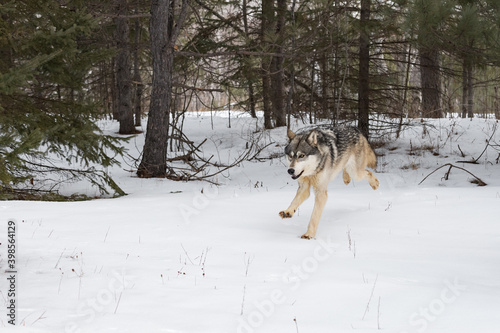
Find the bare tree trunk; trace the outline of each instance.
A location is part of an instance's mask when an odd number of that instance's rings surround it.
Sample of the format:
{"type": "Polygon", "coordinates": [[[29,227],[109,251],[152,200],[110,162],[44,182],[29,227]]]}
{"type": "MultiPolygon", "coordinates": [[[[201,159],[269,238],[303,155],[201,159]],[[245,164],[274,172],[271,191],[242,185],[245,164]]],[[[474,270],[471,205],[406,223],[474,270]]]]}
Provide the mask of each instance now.
{"type": "Polygon", "coordinates": [[[274,56],[272,64],[272,73],[271,80],[272,86],[271,91],[273,116],[274,116],[276,127],[286,126],[286,111],[284,103],[284,96],[283,73],[283,57],[274,56]]]}
{"type": "Polygon", "coordinates": [[[141,126],[141,121],[142,111],[141,107],[142,101],[143,86],[141,77],[139,69],[139,51],[140,29],[139,18],[136,18],[135,21],[134,52],[134,83],[136,86],[134,102],[135,126],[141,126]]]}
{"type": "Polygon", "coordinates": [[[257,118],[256,112],[256,108],[255,95],[253,86],[252,82],[249,81],[248,84],[249,102],[250,109],[250,113],[252,118],[257,118]]]}
{"type": "MultiPolygon", "coordinates": [[[[287,128],[290,129],[291,122],[292,104],[295,85],[295,70],[293,62],[291,63],[290,78],[290,88],[288,94],[286,109],[287,119],[287,128]]],[[[291,25],[295,27],[295,8],[296,0],[292,0],[291,15],[291,25]]],[[[292,49],[295,49],[295,33],[293,33],[291,39],[291,45],[292,49]]]]}
{"type": "Polygon", "coordinates": [[[135,133],[135,128],[133,118],[133,112],[131,104],[131,94],[130,57],[129,30],[128,19],[125,17],[128,13],[128,7],[127,0],[119,0],[117,4],[117,12],[119,16],[116,19],[116,33],[118,53],[116,57],[116,69],[117,91],[117,114],[118,112],[120,126],[119,131],[120,134],[131,134],[135,133]]]}
{"type": "MultiPolygon", "coordinates": [[[[335,17],[336,21],[335,27],[336,29],[335,34],[337,35],[337,39],[334,45],[334,49],[333,53],[334,59],[334,67],[332,73],[333,77],[330,79],[333,83],[333,102],[331,114],[332,124],[336,126],[340,111],[340,100],[341,96],[340,91],[340,86],[338,82],[340,72],[339,67],[339,56],[340,52],[339,49],[341,42],[340,38],[341,34],[340,24],[338,22],[339,17],[338,13],[335,17]]],[[[339,0],[335,0],[334,3],[335,8],[339,8],[339,0]]]]}
{"type": "Polygon", "coordinates": [[[462,119],[467,117],[472,118],[474,115],[473,110],[474,106],[473,97],[474,93],[473,88],[473,79],[472,75],[473,71],[473,67],[471,61],[464,59],[463,63],[462,72],[462,119]]]}
{"type": "Polygon", "coordinates": [[[495,117],[496,119],[500,119],[500,106],[499,99],[498,88],[496,85],[494,88],[495,94],[494,107],[495,117]]]}
{"type": "MultiPolygon", "coordinates": [[[[322,52],[319,63],[320,67],[321,85],[321,92],[322,96],[321,103],[321,108],[320,117],[325,119],[329,119],[329,102],[328,91],[330,87],[329,76],[330,72],[328,64],[328,56],[331,51],[322,52]]],[[[323,27],[327,27],[329,24],[329,20],[330,16],[329,13],[322,13],[319,19],[323,27]]]]}
{"type": "Polygon", "coordinates": [[[115,120],[119,120],[120,116],[118,112],[118,106],[117,87],[116,70],[116,57],[111,60],[111,62],[109,65],[111,68],[110,73],[111,71],[111,75],[110,90],[111,88],[110,95],[111,102],[112,118],[115,120]]]}
{"type": "Polygon", "coordinates": [[[468,89],[467,78],[467,68],[466,61],[465,59],[462,65],[462,103],[461,107],[462,111],[461,117],[466,119],[467,115],[467,98],[468,94],[467,89],[468,89]]]}
{"type": "MultiPolygon", "coordinates": [[[[271,129],[274,127],[272,121],[272,114],[271,105],[270,90],[271,88],[270,79],[268,74],[270,69],[267,65],[267,71],[265,67],[263,68],[262,83],[263,108],[264,116],[264,129],[271,129]]],[[[267,64],[263,63],[263,64],[264,67],[267,64]]]]}
{"type": "Polygon", "coordinates": [[[145,143],[142,160],[137,171],[138,176],[146,178],[155,177],[162,177],[166,176],[167,163],[166,161],[168,144],[169,122],[169,116],[172,99],[172,85],[174,54],[174,45],[187,14],[188,0],[182,0],[182,9],[174,29],[173,21],[174,17],[174,8],[173,4],[174,0],[152,0],[151,9],[150,32],[152,60],[153,60],[153,74],[152,91],[145,143]]]}
{"type": "MultiPolygon", "coordinates": [[[[283,68],[284,57],[278,55],[273,57],[271,79],[273,86],[271,91],[273,92],[272,96],[273,100],[273,114],[276,121],[276,127],[286,126],[286,111],[284,101],[284,91],[283,68]]],[[[283,48],[282,44],[284,40],[283,36],[284,32],[286,9],[287,0],[277,0],[277,5],[276,26],[275,31],[277,38],[277,45],[275,49],[276,53],[280,54],[283,52],[283,48]]]]}
{"type": "Polygon", "coordinates": [[[361,0],[361,7],[360,24],[361,28],[360,35],[359,64],[359,84],[358,103],[359,107],[358,122],[358,127],[366,138],[369,136],[369,105],[370,101],[369,96],[369,44],[370,44],[367,24],[370,17],[370,10],[371,0],[361,0]]]}
{"type": "Polygon", "coordinates": [[[313,109],[315,109],[314,104],[314,91],[315,87],[314,83],[315,73],[315,62],[313,59],[311,66],[311,77],[310,75],[311,83],[311,90],[309,108],[309,121],[312,125],[313,121],[316,122],[316,121],[315,117],[313,120],[313,109]]]}
{"type": "Polygon", "coordinates": [[[404,83],[403,100],[401,105],[401,109],[400,118],[398,126],[396,133],[396,138],[399,138],[402,129],[403,119],[406,115],[411,118],[410,111],[406,112],[408,103],[408,92],[410,76],[411,64],[411,57],[412,51],[411,44],[409,44],[408,49],[408,51],[406,59],[406,65],[404,83]]]}
{"type": "Polygon", "coordinates": [[[439,50],[432,50],[421,48],[420,51],[420,68],[421,78],[422,100],[422,113],[423,117],[438,118],[442,117],[441,102],[441,84],[439,58],[439,50]]]}
{"type": "MultiPolygon", "coordinates": [[[[270,93],[271,89],[270,77],[271,67],[271,59],[268,56],[262,57],[262,94],[263,100],[264,122],[264,126],[267,130],[273,128],[272,120],[271,97],[270,93]]],[[[272,31],[272,24],[274,15],[273,10],[273,4],[274,0],[262,0],[262,11],[261,34],[261,42],[263,47],[267,49],[268,43],[268,39],[266,35],[272,31]]]]}
{"type": "MultiPolygon", "coordinates": [[[[257,118],[255,107],[256,105],[255,100],[254,89],[252,81],[252,77],[251,73],[247,70],[245,73],[246,78],[248,86],[249,104],[251,117],[256,118],[257,118]]],[[[248,23],[247,0],[243,0],[242,8],[243,14],[244,31],[247,38],[250,38],[248,23]]]]}
{"type": "Polygon", "coordinates": [[[329,114],[328,109],[328,71],[327,55],[324,51],[320,59],[319,63],[321,72],[321,88],[322,92],[321,107],[320,117],[323,118],[328,118],[329,114]]]}

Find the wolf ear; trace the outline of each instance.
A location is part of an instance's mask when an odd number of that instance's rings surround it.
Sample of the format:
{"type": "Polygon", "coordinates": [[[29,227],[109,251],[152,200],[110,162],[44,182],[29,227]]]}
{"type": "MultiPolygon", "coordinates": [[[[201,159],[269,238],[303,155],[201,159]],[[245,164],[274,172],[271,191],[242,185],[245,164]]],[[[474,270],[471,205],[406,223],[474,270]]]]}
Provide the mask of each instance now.
{"type": "Polygon", "coordinates": [[[309,144],[314,147],[318,146],[317,145],[317,133],[314,129],[313,131],[311,131],[307,139],[308,144],[309,144]]]}
{"type": "Polygon", "coordinates": [[[292,131],[289,129],[287,129],[287,135],[290,140],[293,140],[295,138],[296,134],[292,131]]]}

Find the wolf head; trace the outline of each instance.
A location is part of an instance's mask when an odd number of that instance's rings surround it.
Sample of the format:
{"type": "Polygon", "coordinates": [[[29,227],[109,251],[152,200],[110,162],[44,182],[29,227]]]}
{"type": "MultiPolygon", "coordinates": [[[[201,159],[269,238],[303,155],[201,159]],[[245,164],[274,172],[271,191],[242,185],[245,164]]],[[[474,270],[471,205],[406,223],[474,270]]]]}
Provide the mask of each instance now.
{"type": "Polygon", "coordinates": [[[314,130],[305,133],[297,134],[290,130],[287,130],[287,135],[290,141],[285,150],[289,163],[288,172],[294,180],[304,176],[310,176],[314,174],[320,159],[320,153],[317,147],[318,145],[318,132],[314,130]]]}

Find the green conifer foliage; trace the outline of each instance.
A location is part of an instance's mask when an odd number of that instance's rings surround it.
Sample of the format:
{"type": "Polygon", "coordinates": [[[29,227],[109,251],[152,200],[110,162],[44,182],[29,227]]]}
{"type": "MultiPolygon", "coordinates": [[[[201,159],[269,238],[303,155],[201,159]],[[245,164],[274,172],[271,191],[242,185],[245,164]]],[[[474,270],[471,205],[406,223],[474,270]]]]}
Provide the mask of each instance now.
{"type": "Polygon", "coordinates": [[[20,186],[29,179],[31,183],[41,182],[46,174],[56,172],[66,178],[86,178],[103,192],[107,192],[110,187],[118,194],[125,194],[104,172],[98,170],[97,165],[106,167],[116,163],[115,156],[122,153],[118,138],[103,135],[95,122],[100,117],[98,105],[89,88],[91,74],[95,64],[109,56],[109,52],[99,48],[93,42],[93,33],[98,23],[78,2],[65,4],[55,1],[43,1],[17,0],[0,5],[0,183],[2,191],[20,186]],[[56,164],[54,159],[66,159],[70,167],[56,164]]]}

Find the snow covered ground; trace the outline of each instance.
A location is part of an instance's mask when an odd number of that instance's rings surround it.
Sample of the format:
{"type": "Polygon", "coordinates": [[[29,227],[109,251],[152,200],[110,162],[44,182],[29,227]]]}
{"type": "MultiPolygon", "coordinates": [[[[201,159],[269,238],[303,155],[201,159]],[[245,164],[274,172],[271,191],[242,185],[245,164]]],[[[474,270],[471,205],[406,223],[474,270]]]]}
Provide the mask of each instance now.
{"type": "MultiPolygon", "coordinates": [[[[381,187],[374,192],[365,181],[351,183],[347,188],[339,178],[329,185],[329,196],[315,240],[299,239],[307,227],[314,199],[307,200],[292,219],[282,220],[277,213],[288,207],[296,192],[296,184],[286,172],[284,157],[247,162],[214,177],[221,187],[205,182],[178,182],[162,179],[138,179],[130,170],[134,168],[130,160],[108,172],[129,195],[120,198],[67,203],[12,201],[0,201],[0,333],[11,327],[8,323],[7,221],[14,218],[17,223],[17,330],[28,332],[306,332],[498,332],[500,325],[500,165],[496,163],[498,152],[490,146],[476,164],[455,163],[480,156],[493,130],[496,121],[481,119],[442,119],[429,122],[425,129],[418,120],[406,127],[398,140],[392,139],[376,151],[379,156],[376,174],[381,187]],[[447,162],[464,167],[489,185],[481,187],[469,182],[474,177],[453,167],[448,180],[442,179],[448,168],[441,169],[418,185],[426,175],[447,162]]],[[[257,136],[255,120],[233,114],[229,130],[227,115],[217,115],[211,120],[209,114],[190,114],[185,121],[186,135],[198,144],[207,138],[203,154],[229,164],[242,152],[250,138],[257,136]]],[[[260,146],[275,141],[258,156],[263,157],[282,151],[286,143],[285,129],[275,129],[261,136],[260,146]]],[[[129,154],[137,157],[145,136],[140,134],[130,142],[129,154]]],[[[73,184],[70,189],[92,193],[92,189],[73,184]]],[[[115,132],[118,124],[104,123],[106,131],[115,132]]],[[[500,130],[491,140],[500,143],[500,130]]]]}

